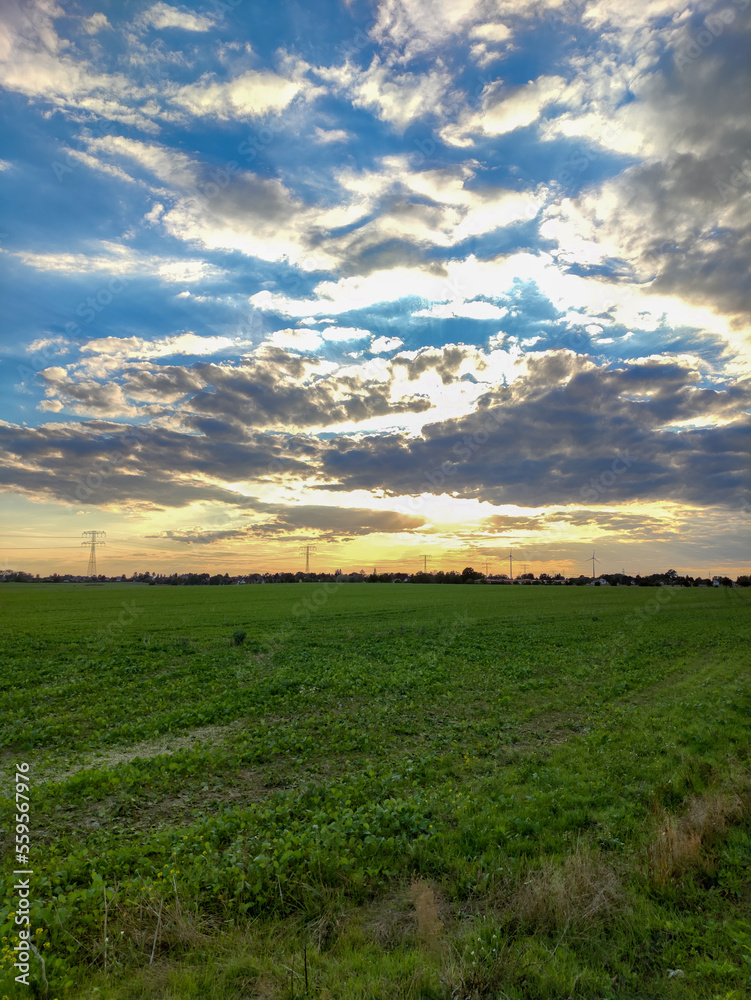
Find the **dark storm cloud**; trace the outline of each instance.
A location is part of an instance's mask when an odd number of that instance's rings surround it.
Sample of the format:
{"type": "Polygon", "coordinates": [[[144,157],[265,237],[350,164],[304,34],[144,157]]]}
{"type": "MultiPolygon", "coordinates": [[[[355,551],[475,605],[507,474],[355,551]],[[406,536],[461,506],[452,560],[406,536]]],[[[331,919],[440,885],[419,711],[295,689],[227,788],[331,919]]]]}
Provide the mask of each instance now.
{"type": "MultiPolygon", "coordinates": [[[[301,427],[363,421],[388,414],[417,413],[430,409],[431,403],[423,394],[391,400],[392,377],[383,382],[347,374],[347,368],[332,373],[320,360],[271,347],[239,364],[198,362],[189,367],[143,364],[127,366],[120,376],[105,382],[82,376],[74,371],[54,367],[41,373],[47,397],[77,412],[103,416],[159,414],[158,408],[152,411],[143,403],[170,405],[180,403],[180,411],[187,425],[218,438],[235,437],[245,429],[285,425],[301,427]]],[[[439,350],[417,363],[420,371],[436,366],[447,383],[448,372],[461,361],[461,352],[447,351],[448,359],[444,361],[439,350]]]]}
{"type": "Polygon", "coordinates": [[[174,365],[164,366],[140,365],[127,367],[123,372],[122,387],[126,396],[139,400],[150,399],[156,402],[166,402],[199,390],[204,383],[197,373],[186,367],[174,365]]]}
{"type": "Polygon", "coordinates": [[[270,520],[234,528],[204,530],[199,528],[179,531],[170,530],[150,537],[161,537],[190,544],[212,544],[218,541],[241,540],[253,537],[269,537],[290,536],[302,538],[312,535],[321,540],[338,540],[363,536],[378,533],[398,533],[418,529],[426,523],[426,518],[389,511],[375,511],[367,509],[336,508],[312,505],[289,507],[265,505],[274,515],[270,520]]]}
{"type": "Polygon", "coordinates": [[[622,369],[598,369],[585,360],[562,353],[530,362],[530,375],[481,398],[479,409],[472,415],[426,426],[421,437],[409,440],[395,435],[376,436],[353,444],[339,440],[322,456],[323,469],[344,488],[383,489],[393,494],[444,493],[501,503],[544,504],[681,498],[689,502],[732,504],[748,481],[749,418],[744,412],[751,404],[749,383],[733,385],[720,390],[695,385],[698,375],[676,364],[649,362],[622,369]],[[667,425],[681,421],[715,422],[718,418],[732,421],[732,426],[699,430],[673,429],[667,425]]]}
{"type": "Polygon", "coordinates": [[[474,352],[461,345],[453,345],[446,347],[433,349],[427,348],[420,350],[414,358],[409,358],[402,355],[398,355],[392,359],[391,364],[396,368],[403,367],[407,369],[407,375],[410,381],[418,379],[425,371],[434,370],[440,375],[443,384],[449,384],[456,380],[456,372],[464,360],[474,352]]]}
{"type": "Polygon", "coordinates": [[[190,406],[196,413],[229,417],[248,426],[268,426],[283,423],[298,426],[327,425],[351,421],[359,422],[374,417],[392,413],[423,412],[430,408],[431,402],[423,396],[414,396],[391,402],[389,384],[369,383],[355,377],[344,375],[308,380],[308,384],[286,384],[280,380],[278,369],[272,364],[259,361],[240,368],[203,364],[197,365],[194,369],[203,379],[208,388],[192,396],[190,406]]]}
{"type": "Polygon", "coordinates": [[[135,503],[160,507],[182,507],[191,502],[213,500],[258,510],[267,508],[261,502],[231,491],[213,481],[262,480],[282,472],[302,475],[311,471],[304,455],[311,445],[297,439],[275,435],[247,436],[242,442],[221,440],[154,427],[135,427],[103,421],[90,421],[85,424],[47,424],[34,429],[5,424],[0,425],[0,482],[9,490],[15,489],[37,498],[72,503],[97,505],[135,503]]]}
{"type": "MultiPolygon", "coordinates": [[[[507,386],[497,386],[480,397],[474,413],[426,425],[419,437],[398,433],[320,438],[259,431],[273,411],[279,424],[286,412],[298,422],[330,407],[328,414],[380,411],[386,397],[364,393],[358,380],[339,377],[337,385],[353,394],[341,404],[326,395],[318,383],[276,397],[272,385],[258,385],[247,373],[230,367],[200,364],[200,376],[213,381],[218,402],[211,408],[209,393],[199,394],[203,412],[186,416],[182,428],[124,426],[99,419],[84,424],[49,424],[34,428],[0,425],[5,465],[2,482],[33,494],[69,499],[77,487],[101,480],[84,500],[93,504],[152,501],[163,506],[181,506],[202,495],[243,505],[246,501],[216,483],[304,479],[311,488],[384,490],[389,495],[448,492],[460,497],[537,506],[552,504],[598,504],[637,500],[679,499],[688,503],[733,505],[749,486],[748,452],[751,445],[751,390],[748,382],[726,383],[721,389],[707,383],[686,364],[651,360],[622,367],[602,367],[566,351],[528,358],[528,373],[507,386]]],[[[272,523],[274,530],[293,530],[290,511],[272,523]]],[[[310,508],[310,516],[330,517],[330,508],[310,508]]],[[[329,530],[311,520],[307,527],[329,530]]],[[[346,510],[338,527],[347,527],[346,510]]]]}

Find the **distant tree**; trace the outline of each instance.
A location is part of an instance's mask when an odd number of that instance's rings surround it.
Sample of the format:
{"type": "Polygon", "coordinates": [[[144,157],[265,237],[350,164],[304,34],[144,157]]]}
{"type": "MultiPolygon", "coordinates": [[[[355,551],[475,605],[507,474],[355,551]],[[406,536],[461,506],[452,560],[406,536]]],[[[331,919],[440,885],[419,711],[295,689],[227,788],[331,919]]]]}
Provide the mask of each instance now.
{"type": "Polygon", "coordinates": [[[745,576],[739,576],[736,581],[737,585],[741,587],[747,587],[751,586],[751,576],[743,575],[745,576]]]}
{"type": "Polygon", "coordinates": [[[480,579],[484,579],[484,574],[481,573],[468,566],[464,568],[461,574],[462,582],[466,583],[475,581],[480,579]]]}

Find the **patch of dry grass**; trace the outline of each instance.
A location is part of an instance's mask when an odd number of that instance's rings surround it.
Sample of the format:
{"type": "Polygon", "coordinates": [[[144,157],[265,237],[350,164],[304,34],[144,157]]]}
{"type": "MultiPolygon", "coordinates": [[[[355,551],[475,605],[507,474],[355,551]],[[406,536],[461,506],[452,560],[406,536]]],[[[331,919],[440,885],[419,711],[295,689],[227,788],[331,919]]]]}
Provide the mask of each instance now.
{"type": "Polygon", "coordinates": [[[704,848],[709,848],[722,839],[729,825],[739,821],[748,810],[742,798],[737,795],[731,796],[711,792],[691,799],[685,812],[679,818],[660,811],[656,813],[657,829],[653,841],[648,845],[646,855],[646,872],[649,882],[662,888],[691,869],[701,866],[704,860],[704,848]]]}
{"type": "Polygon", "coordinates": [[[540,867],[533,871],[513,895],[509,905],[510,912],[513,917],[544,932],[551,932],[569,928],[580,929],[589,926],[594,922],[607,923],[625,908],[625,895],[620,875],[596,853],[585,849],[578,849],[559,863],[544,858],[540,867]]]}

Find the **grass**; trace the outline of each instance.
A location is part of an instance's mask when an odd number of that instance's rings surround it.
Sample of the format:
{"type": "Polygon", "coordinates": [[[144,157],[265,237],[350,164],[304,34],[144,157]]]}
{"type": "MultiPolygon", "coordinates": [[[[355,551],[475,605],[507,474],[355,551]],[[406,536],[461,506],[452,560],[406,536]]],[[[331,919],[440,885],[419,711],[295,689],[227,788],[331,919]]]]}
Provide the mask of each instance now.
{"type": "MultiPolygon", "coordinates": [[[[749,593],[738,591],[623,588],[520,588],[295,584],[271,586],[172,588],[139,586],[3,585],[1,632],[2,827],[14,827],[10,796],[16,761],[30,763],[33,885],[32,930],[45,966],[47,990],[35,959],[29,996],[125,1000],[165,998],[436,998],[674,997],[740,1000],[751,987],[751,809],[749,593]]],[[[7,955],[15,942],[13,877],[6,874],[0,895],[7,994],[15,989],[7,955]]],[[[4,872],[13,871],[12,839],[7,836],[4,872]]]]}

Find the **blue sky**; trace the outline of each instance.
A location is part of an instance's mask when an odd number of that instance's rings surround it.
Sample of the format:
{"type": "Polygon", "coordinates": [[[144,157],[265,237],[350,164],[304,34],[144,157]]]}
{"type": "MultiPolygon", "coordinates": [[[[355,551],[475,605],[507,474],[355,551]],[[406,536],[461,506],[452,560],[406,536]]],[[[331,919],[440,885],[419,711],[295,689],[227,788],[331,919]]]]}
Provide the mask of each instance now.
{"type": "Polygon", "coordinates": [[[536,571],[578,572],[594,545],[606,570],[738,572],[748,570],[749,321],[751,225],[750,2],[522,0],[389,0],[267,4],[243,0],[194,3],[9,1],[0,12],[0,95],[3,123],[1,261],[5,307],[0,361],[7,568],[83,570],[77,540],[84,529],[108,531],[107,572],[297,568],[299,545],[317,541],[320,567],[415,567],[426,548],[445,569],[502,560],[512,549],[536,571]]]}

